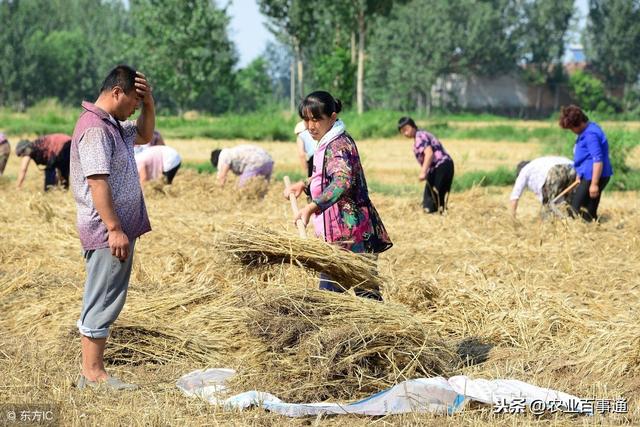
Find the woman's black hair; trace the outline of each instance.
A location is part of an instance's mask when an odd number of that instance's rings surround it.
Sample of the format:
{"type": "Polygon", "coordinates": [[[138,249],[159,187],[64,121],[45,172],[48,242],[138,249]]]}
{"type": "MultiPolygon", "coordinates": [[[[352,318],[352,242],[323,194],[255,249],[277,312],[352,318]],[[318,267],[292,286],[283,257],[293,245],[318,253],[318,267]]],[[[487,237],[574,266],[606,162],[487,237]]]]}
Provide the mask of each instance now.
{"type": "Polygon", "coordinates": [[[519,162],[516,168],[516,177],[520,175],[520,173],[522,170],[530,161],[526,160],[527,161],[523,161],[519,162]]]}
{"type": "Polygon", "coordinates": [[[216,149],[211,152],[211,156],[210,160],[213,167],[217,168],[218,166],[219,157],[222,150],[220,149],[216,149]]]}
{"type": "Polygon", "coordinates": [[[409,125],[415,129],[417,129],[417,127],[414,121],[411,117],[404,116],[399,119],[398,124],[397,126],[399,131],[406,125],[409,125]]]}
{"type": "Polygon", "coordinates": [[[298,111],[299,115],[302,119],[306,119],[310,118],[319,119],[323,116],[329,117],[334,113],[339,114],[342,109],[342,103],[339,99],[335,99],[331,94],[325,91],[315,91],[306,96],[298,106],[298,111]]]}

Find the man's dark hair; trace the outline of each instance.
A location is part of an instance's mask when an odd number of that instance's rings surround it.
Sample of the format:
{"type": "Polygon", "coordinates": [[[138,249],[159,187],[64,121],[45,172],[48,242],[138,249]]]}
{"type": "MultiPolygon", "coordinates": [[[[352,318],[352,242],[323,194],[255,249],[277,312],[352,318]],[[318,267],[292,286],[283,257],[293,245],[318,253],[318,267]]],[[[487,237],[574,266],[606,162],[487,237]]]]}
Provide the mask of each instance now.
{"type": "Polygon", "coordinates": [[[516,169],[516,177],[518,177],[523,168],[531,161],[526,160],[518,163],[516,169]]]}
{"type": "Polygon", "coordinates": [[[213,166],[213,167],[217,168],[218,166],[219,157],[222,150],[220,149],[216,149],[211,152],[211,163],[213,166]]]}
{"type": "Polygon", "coordinates": [[[135,89],[135,84],[136,70],[128,65],[120,64],[111,70],[103,82],[99,93],[112,90],[115,86],[119,86],[127,94],[135,89]]]}
{"type": "Polygon", "coordinates": [[[412,128],[417,129],[417,127],[414,121],[411,117],[405,117],[402,117],[399,119],[397,127],[399,131],[406,125],[410,125],[412,128]]]}

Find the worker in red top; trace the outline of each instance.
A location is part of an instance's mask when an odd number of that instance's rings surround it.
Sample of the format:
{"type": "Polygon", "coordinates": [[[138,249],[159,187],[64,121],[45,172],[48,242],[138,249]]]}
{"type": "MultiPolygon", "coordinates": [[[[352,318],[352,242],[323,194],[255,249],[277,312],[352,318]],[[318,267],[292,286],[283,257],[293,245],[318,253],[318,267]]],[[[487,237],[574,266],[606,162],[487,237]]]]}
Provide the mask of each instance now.
{"type": "Polygon", "coordinates": [[[71,136],[64,134],[50,134],[37,138],[35,141],[23,140],[18,143],[16,147],[16,156],[23,157],[17,181],[18,190],[22,187],[26,175],[30,161],[31,159],[38,165],[44,166],[45,177],[44,190],[46,191],[52,186],[60,184],[67,190],[69,186],[69,173],[71,136]]]}

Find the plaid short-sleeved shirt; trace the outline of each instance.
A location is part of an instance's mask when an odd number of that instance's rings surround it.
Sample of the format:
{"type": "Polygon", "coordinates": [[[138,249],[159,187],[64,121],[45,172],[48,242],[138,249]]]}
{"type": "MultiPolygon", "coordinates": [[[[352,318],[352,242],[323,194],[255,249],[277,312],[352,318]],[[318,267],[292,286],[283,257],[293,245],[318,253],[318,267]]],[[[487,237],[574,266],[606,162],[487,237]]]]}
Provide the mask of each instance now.
{"type": "Polygon", "coordinates": [[[433,153],[433,157],[428,172],[429,173],[446,161],[450,161],[452,160],[450,156],[446,151],[439,140],[433,135],[423,130],[417,130],[415,137],[415,141],[413,147],[414,154],[419,164],[422,165],[424,161],[424,152],[427,147],[431,147],[433,153]]]}
{"type": "Polygon", "coordinates": [[[137,133],[136,123],[132,121],[118,122],[107,113],[89,102],[82,102],[83,111],[76,125],[71,143],[70,181],[77,207],[77,227],[82,245],[85,250],[108,248],[108,232],[94,205],[87,178],[93,175],[108,175],[108,180],[111,190],[114,208],[125,234],[132,240],[151,230],[137,171],[133,148],[137,133]]]}

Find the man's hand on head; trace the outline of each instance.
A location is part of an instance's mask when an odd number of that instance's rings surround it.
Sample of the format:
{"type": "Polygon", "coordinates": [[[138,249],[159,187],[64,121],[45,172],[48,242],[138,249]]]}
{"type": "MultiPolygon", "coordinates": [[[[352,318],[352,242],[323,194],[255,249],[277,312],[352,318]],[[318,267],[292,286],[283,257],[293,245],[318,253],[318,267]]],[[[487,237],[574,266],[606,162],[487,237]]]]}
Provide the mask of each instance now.
{"type": "Polygon", "coordinates": [[[138,71],[137,70],[135,81],[135,89],[138,97],[143,104],[144,105],[148,105],[153,104],[152,88],[149,84],[147,80],[145,75],[138,71]]]}

